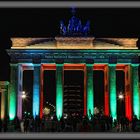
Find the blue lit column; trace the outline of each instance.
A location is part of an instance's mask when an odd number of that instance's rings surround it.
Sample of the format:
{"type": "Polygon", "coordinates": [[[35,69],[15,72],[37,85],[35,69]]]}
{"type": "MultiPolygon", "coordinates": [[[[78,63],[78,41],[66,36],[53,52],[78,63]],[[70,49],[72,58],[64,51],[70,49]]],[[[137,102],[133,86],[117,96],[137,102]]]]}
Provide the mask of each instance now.
{"type": "Polygon", "coordinates": [[[139,81],[138,68],[139,64],[131,64],[132,68],[131,67],[132,77],[132,84],[133,98],[133,114],[137,116],[139,120],[140,118],[140,100],[139,85],[139,81]]]}
{"type": "Polygon", "coordinates": [[[93,116],[94,112],[94,98],[93,83],[93,64],[86,64],[87,72],[87,113],[90,120],[90,112],[93,116]]]}
{"type": "Polygon", "coordinates": [[[16,100],[17,96],[17,79],[18,71],[17,73],[18,67],[18,65],[16,64],[10,64],[10,79],[9,92],[8,96],[9,104],[8,103],[9,107],[8,105],[9,110],[8,113],[9,111],[9,116],[10,120],[13,120],[15,118],[16,114],[16,108],[17,98],[16,100]]]}
{"type": "Polygon", "coordinates": [[[56,64],[56,115],[58,120],[60,120],[61,116],[62,118],[63,112],[63,64],[56,64]]]}
{"type": "Polygon", "coordinates": [[[116,64],[109,64],[109,85],[110,99],[110,115],[112,116],[113,120],[116,119],[117,119],[117,105],[116,90],[116,64]]]}
{"type": "Polygon", "coordinates": [[[34,69],[33,84],[33,117],[36,118],[34,117],[39,116],[40,101],[40,64],[34,64],[34,69]]]}

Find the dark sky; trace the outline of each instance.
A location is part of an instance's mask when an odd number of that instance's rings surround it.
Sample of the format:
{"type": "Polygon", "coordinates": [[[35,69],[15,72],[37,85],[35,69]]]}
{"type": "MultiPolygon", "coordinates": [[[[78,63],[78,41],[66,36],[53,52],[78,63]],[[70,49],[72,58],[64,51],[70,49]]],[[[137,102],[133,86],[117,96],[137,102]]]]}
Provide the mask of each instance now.
{"type": "MultiPolygon", "coordinates": [[[[7,53],[3,50],[9,48],[10,48],[11,44],[10,39],[10,37],[53,37],[59,35],[59,24],[60,20],[64,20],[65,24],[67,24],[68,20],[71,16],[71,9],[65,8],[58,8],[60,9],[52,8],[46,8],[42,9],[36,8],[31,9],[31,8],[25,9],[27,8],[15,9],[6,9],[2,8],[4,9],[0,9],[0,80],[9,80],[9,59],[7,53]]],[[[90,9],[84,8],[78,8],[77,7],[76,12],[77,17],[81,18],[82,22],[84,25],[87,20],[90,20],[91,24],[91,34],[95,37],[140,37],[140,19],[139,21],[140,13],[140,9],[136,8],[137,9],[131,8],[130,9],[124,8],[125,9],[117,8],[104,8],[106,9],[100,8],[88,8],[90,9]]]]}
{"type": "MultiPolygon", "coordinates": [[[[62,18],[66,23],[68,23],[68,19],[72,16],[71,15],[70,9],[65,8],[61,9],[62,8],[56,9],[57,8],[37,9],[27,9],[23,8],[25,9],[0,9],[0,23],[1,29],[0,27],[1,36],[5,37],[18,36],[46,36],[55,36],[59,35],[59,22],[62,18]]],[[[91,34],[96,37],[139,37],[140,35],[140,27],[139,29],[140,22],[139,18],[140,14],[140,9],[135,9],[131,8],[131,9],[107,8],[103,9],[99,8],[95,9],[77,8],[76,13],[77,17],[80,17],[84,23],[89,19],[91,23],[91,34]]]]}

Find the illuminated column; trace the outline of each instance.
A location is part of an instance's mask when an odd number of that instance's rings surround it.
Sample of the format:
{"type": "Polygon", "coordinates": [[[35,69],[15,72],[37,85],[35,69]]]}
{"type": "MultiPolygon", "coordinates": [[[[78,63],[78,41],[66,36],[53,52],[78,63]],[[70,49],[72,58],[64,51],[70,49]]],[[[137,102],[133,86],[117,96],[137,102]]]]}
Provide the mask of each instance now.
{"type": "Polygon", "coordinates": [[[139,90],[139,86],[138,81],[139,83],[138,69],[139,64],[133,64],[131,65],[132,67],[131,71],[132,69],[132,84],[133,98],[133,114],[137,116],[139,120],[140,118],[140,99],[139,90]]]}
{"type": "Polygon", "coordinates": [[[117,119],[117,103],[116,98],[117,100],[116,95],[116,64],[109,64],[109,84],[110,98],[110,115],[112,116],[113,120],[116,119],[117,119]]]}
{"type": "Polygon", "coordinates": [[[84,76],[84,108],[83,115],[86,116],[87,114],[87,78],[86,65],[84,65],[84,70],[83,68],[84,76]]]}
{"type": "Polygon", "coordinates": [[[125,113],[126,117],[130,120],[132,120],[132,100],[131,97],[132,99],[131,85],[131,78],[130,67],[131,69],[130,65],[126,65],[124,70],[125,74],[125,113]]]}
{"type": "Polygon", "coordinates": [[[93,64],[86,64],[87,68],[86,66],[87,70],[87,112],[89,119],[90,117],[90,111],[93,116],[94,112],[94,98],[93,83],[93,64]]]}
{"type": "Polygon", "coordinates": [[[8,103],[8,95],[7,97],[8,93],[8,86],[9,82],[5,81],[0,81],[0,85],[1,97],[1,118],[3,121],[5,117],[6,118],[8,114],[8,105],[7,107],[8,103]]]}
{"type": "Polygon", "coordinates": [[[1,94],[2,92],[1,97],[1,119],[4,120],[5,114],[5,95],[4,91],[5,93],[4,89],[0,90],[2,91],[1,94]]]}
{"type": "Polygon", "coordinates": [[[34,117],[39,116],[39,111],[40,105],[39,107],[40,101],[40,64],[34,64],[34,69],[33,84],[33,117],[36,118],[34,117]]]}
{"type": "Polygon", "coordinates": [[[18,95],[17,108],[17,116],[21,121],[22,117],[22,98],[23,84],[23,69],[22,64],[19,64],[18,67],[18,95]]]}
{"type": "Polygon", "coordinates": [[[108,83],[109,85],[108,71],[108,67],[107,64],[104,68],[104,93],[105,97],[104,95],[105,100],[103,101],[105,101],[104,108],[104,114],[107,116],[109,116],[109,88],[108,83]]]}
{"type": "Polygon", "coordinates": [[[17,93],[17,73],[18,75],[17,71],[18,69],[17,64],[10,64],[10,69],[11,67],[10,74],[10,83],[9,92],[8,97],[9,95],[8,99],[9,97],[9,116],[10,120],[13,120],[15,118],[16,114],[16,107],[17,99],[16,101],[17,93]]]}
{"type": "Polygon", "coordinates": [[[41,70],[40,79],[40,85],[41,83],[40,88],[40,118],[42,118],[43,114],[43,79],[44,71],[43,66],[41,66],[41,70]]]}
{"type": "Polygon", "coordinates": [[[63,64],[56,64],[56,115],[58,119],[59,121],[61,117],[62,117],[63,113],[63,64]]]}

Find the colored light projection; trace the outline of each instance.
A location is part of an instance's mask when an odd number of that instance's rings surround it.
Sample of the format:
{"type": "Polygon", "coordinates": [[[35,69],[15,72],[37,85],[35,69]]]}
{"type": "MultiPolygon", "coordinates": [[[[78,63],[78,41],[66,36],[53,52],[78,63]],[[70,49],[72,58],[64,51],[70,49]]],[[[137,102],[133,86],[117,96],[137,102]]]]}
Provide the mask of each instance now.
{"type": "Polygon", "coordinates": [[[109,64],[109,81],[110,87],[109,85],[110,89],[110,112],[111,114],[110,115],[112,116],[113,120],[116,119],[117,119],[117,109],[116,94],[116,65],[114,64],[109,64]]]}
{"type": "Polygon", "coordinates": [[[138,72],[138,66],[140,65],[136,64],[132,64],[131,67],[132,65],[132,83],[133,97],[133,111],[134,115],[136,115],[139,119],[140,117],[140,103],[139,88],[139,82],[138,84],[139,80],[138,77],[139,79],[138,72]]]}
{"type": "Polygon", "coordinates": [[[63,78],[62,80],[63,72],[63,65],[61,64],[57,64],[56,67],[56,115],[58,120],[60,120],[61,116],[62,118],[63,108],[63,78]]]}
{"type": "Polygon", "coordinates": [[[124,70],[125,74],[125,113],[127,118],[131,121],[132,119],[132,98],[131,100],[132,97],[132,93],[131,86],[130,82],[131,84],[131,70],[130,72],[131,68],[130,64],[128,65],[126,65],[124,70]]]}
{"type": "Polygon", "coordinates": [[[87,110],[88,118],[91,119],[91,115],[95,114],[94,113],[94,96],[92,95],[94,95],[93,91],[94,93],[93,88],[93,65],[91,64],[87,64],[87,110]]]}
{"type": "Polygon", "coordinates": [[[108,90],[109,86],[108,87],[109,78],[108,73],[109,75],[108,71],[108,67],[109,66],[105,65],[103,70],[104,72],[104,110],[105,108],[104,114],[107,116],[109,116],[109,88],[108,90]]]}
{"type": "Polygon", "coordinates": [[[40,65],[34,64],[34,75],[33,90],[33,117],[36,118],[34,117],[39,116],[39,112],[40,100],[40,65]]]}
{"type": "Polygon", "coordinates": [[[9,116],[10,120],[13,120],[15,118],[16,114],[16,94],[17,90],[16,92],[17,87],[16,89],[17,85],[17,77],[16,79],[17,75],[16,77],[17,73],[17,65],[13,64],[11,64],[11,76],[10,74],[11,78],[10,87],[9,102],[9,116]]]}
{"type": "Polygon", "coordinates": [[[18,95],[18,99],[17,103],[18,101],[17,106],[17,115],[19,119],[22,119],[22,92],[23,88],[22,90],[23,86],[23,79],[22,81],[23,77],[23,71],[22,64],[19,64],[18,67],[18,93],[17,97],[18,95]]]}

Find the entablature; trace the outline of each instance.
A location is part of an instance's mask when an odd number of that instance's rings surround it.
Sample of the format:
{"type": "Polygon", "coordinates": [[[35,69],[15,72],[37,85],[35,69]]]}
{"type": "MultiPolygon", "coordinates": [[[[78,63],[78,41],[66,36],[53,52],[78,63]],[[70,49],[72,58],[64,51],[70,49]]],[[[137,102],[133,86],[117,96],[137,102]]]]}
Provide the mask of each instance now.
{"type": "Polygon", "coordinates": [[[76,62],[74,63],[80,62],[84,62],[86,63],[87,61],[103,63],[107,63],[111,62],[116,63],[122,62],[129,63],[139,63],[140,51],[140,50],[22,50],[10,49],[12,50],[7,50],[7,51],[11,58],[11,62],[22,62],[20,61],[30,62],[28,61],[40,63],[45,62],[55,62],[59,61],[64,62],[76,62]]]}

